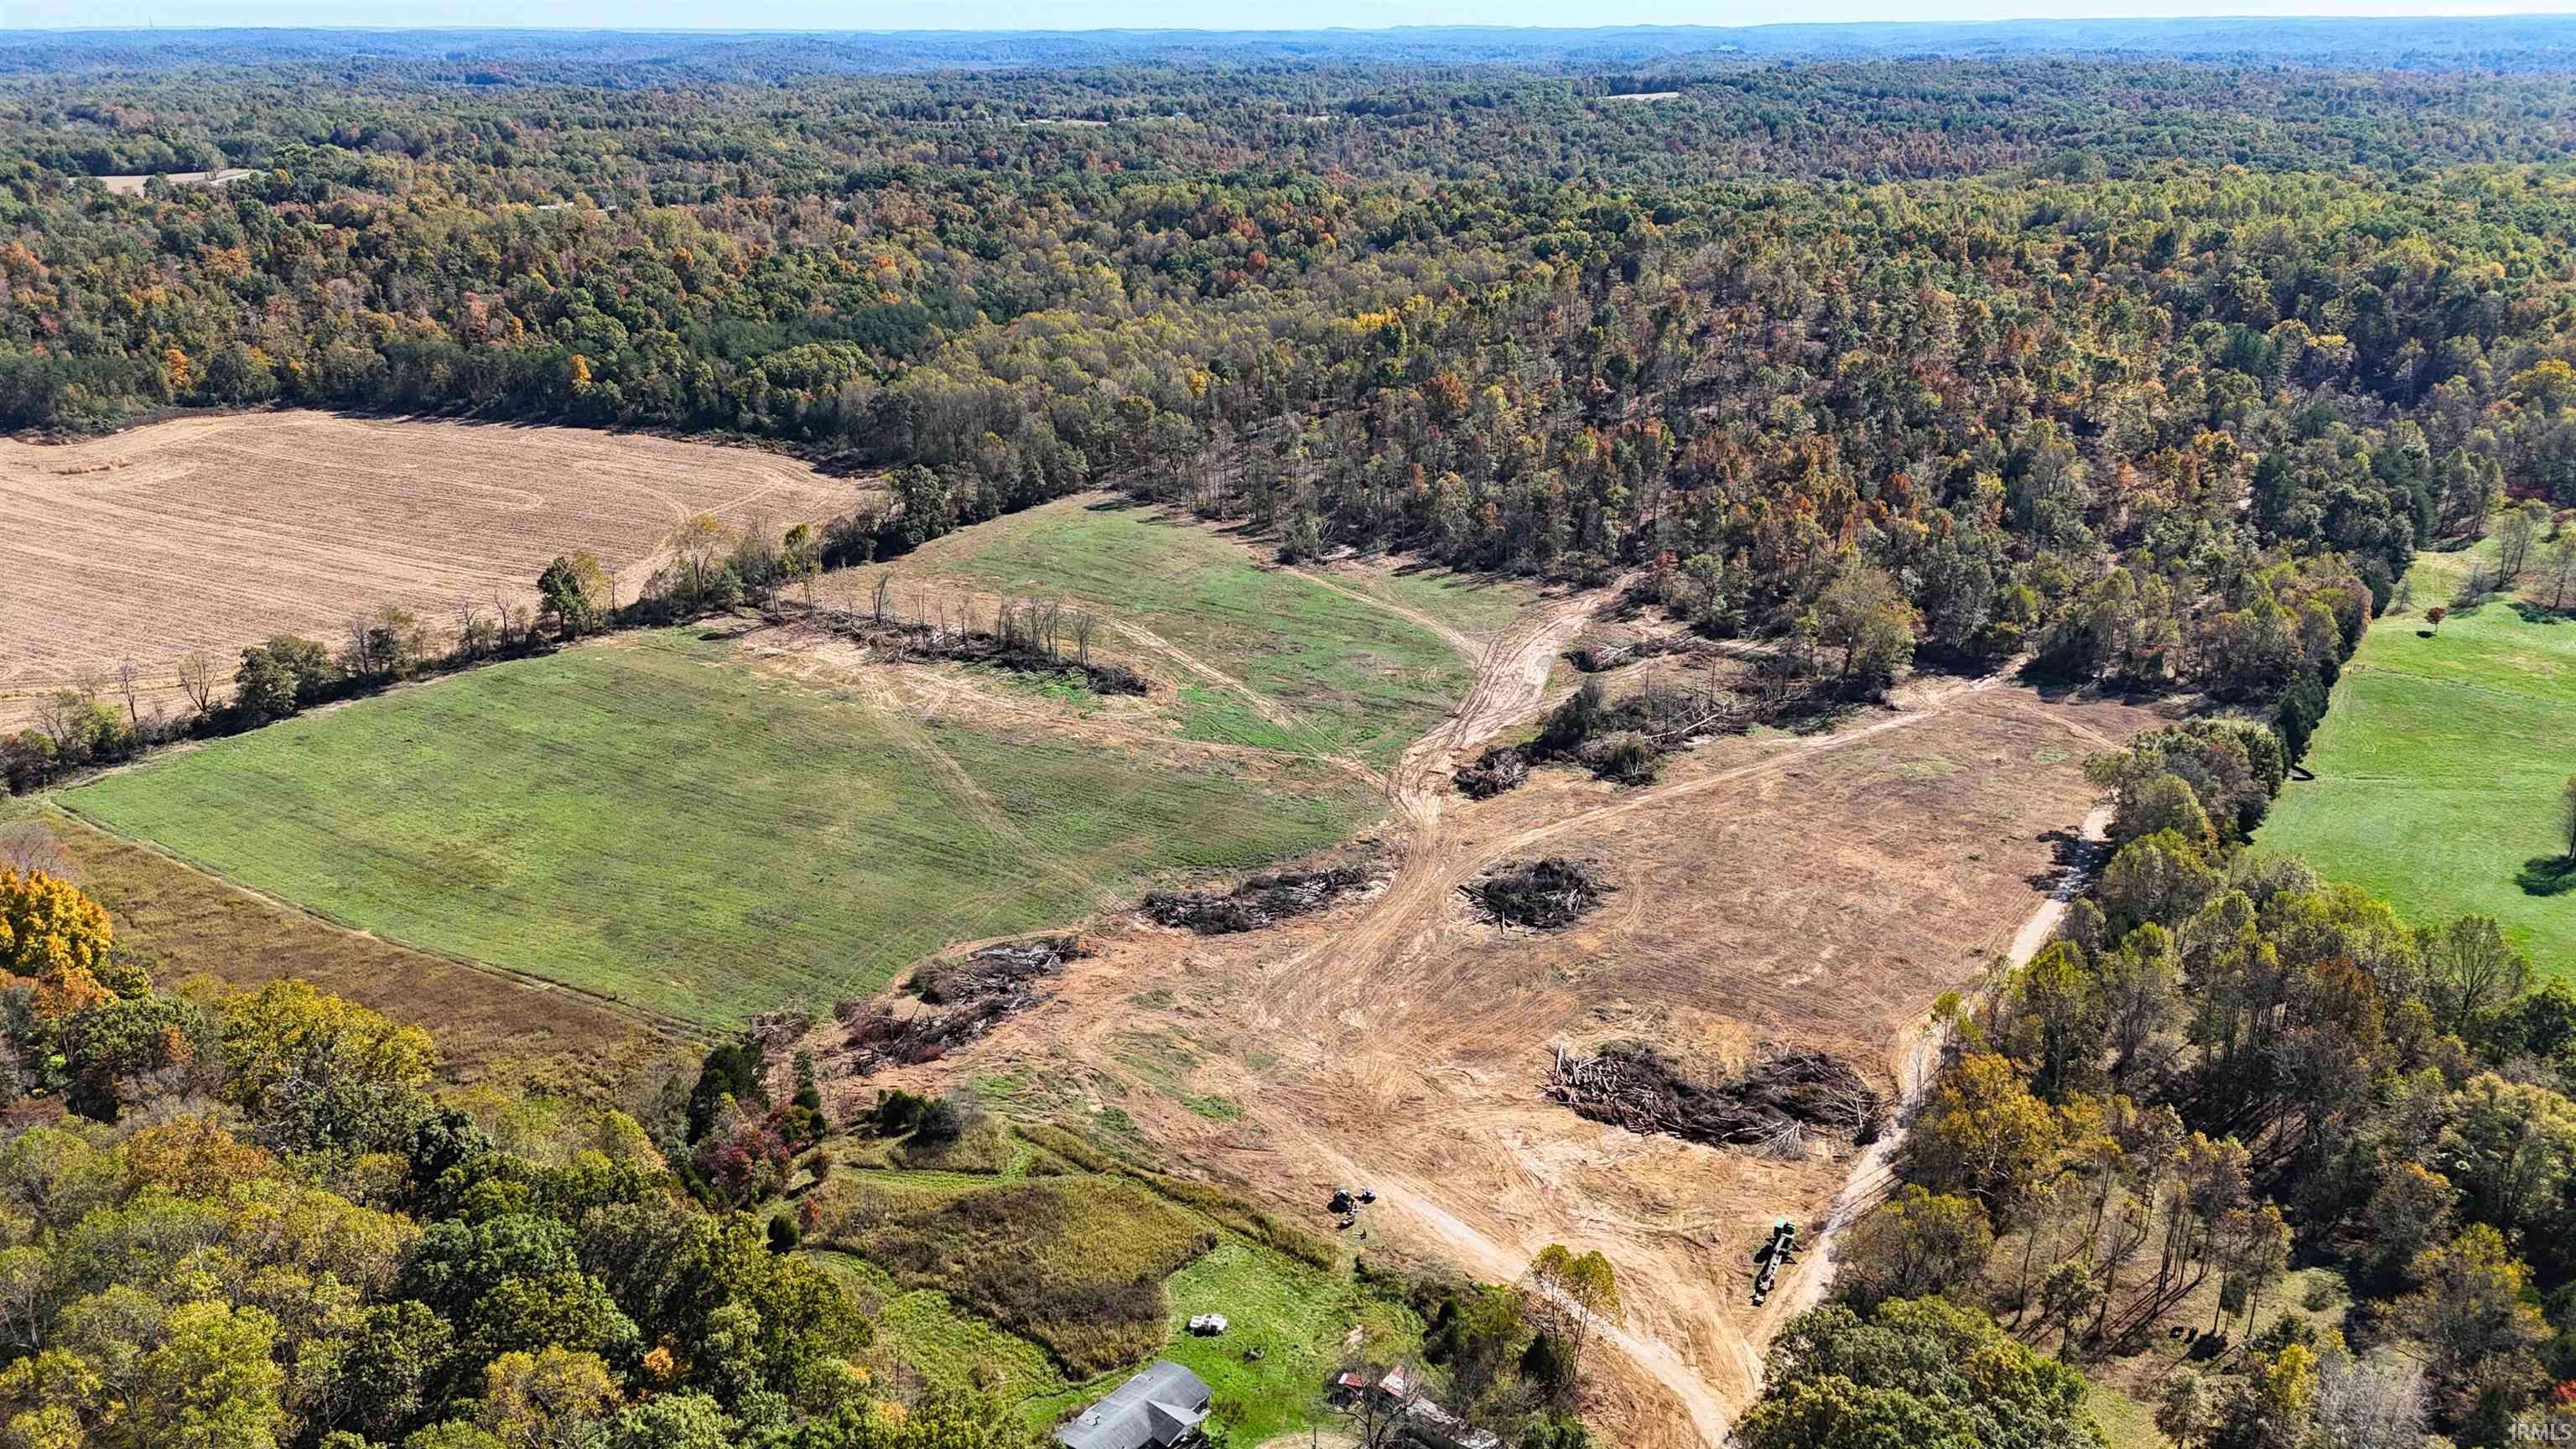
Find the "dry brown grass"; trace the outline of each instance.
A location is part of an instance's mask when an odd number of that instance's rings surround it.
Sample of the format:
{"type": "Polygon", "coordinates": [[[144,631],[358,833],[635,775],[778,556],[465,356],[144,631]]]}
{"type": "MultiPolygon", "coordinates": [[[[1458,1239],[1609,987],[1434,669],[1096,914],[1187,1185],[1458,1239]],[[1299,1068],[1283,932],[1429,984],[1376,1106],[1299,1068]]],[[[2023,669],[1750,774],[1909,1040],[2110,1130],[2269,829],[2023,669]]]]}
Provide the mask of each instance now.
{"type": "Polygon", "coordinates": [[[104,682],[122,661],[133,660],[151,685],[145,705],[177,710],[176,661],[202,649],[227,683],[241,646],[286,632],[338,643],[350,616],[390,603],[413,610],[434,631],[452,631],[456,604],[471,600],[490,618],[496,594],[525,605],[546,562],[557,554],[587,549],[618,575],[621,598],[632,598],[676,521],[706,511],[732,524],[810,522],[850,510],[863,487],[769,452],[584,430],[288,412],[184,419],[60,447],[0,440],[0,579],[0,729],[26,721],[38,696],[81,681],[104,682]]]}
{"type": "Polygon", "coordinates": [[[627,1012],[567,990],[546,988],[340,928],[262,898],[141,846],[56,814],[11,828],[44,830],[57,842],[73,879],[111,913],[120,945],[144,953],[161,985],[179,989],[198,977],[235,988],[254,988],[273,980],[297,977],[431,1031],[450,1081],[563,1093],[607,1104],[628,1104],[649,1093],[684,1054],[683,1044],[627,1012]]]}

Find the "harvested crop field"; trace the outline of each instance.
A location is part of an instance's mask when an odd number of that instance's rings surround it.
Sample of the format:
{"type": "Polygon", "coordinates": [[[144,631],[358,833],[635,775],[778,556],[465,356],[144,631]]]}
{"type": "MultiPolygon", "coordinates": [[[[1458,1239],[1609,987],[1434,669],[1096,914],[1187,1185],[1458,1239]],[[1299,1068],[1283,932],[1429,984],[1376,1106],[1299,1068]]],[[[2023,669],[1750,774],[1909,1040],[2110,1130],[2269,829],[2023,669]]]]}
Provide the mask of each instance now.
{"type": "Polygon", "coordinates": [[[281,632],[338,643],[348,618],[387,603],[410,609],[435,631],[450,631],[457,603],[471,600],[489,617],[496,595],[525,605],[547,560],[587,549],[617,575],[622,598],[633,596],[675,522],[704,511],[738,526],[765,518],[775,528],[850,511],[863,486],[768,452],[574,429],[283,412],[183,419],[59,447],[0,440],[0,512],[11,519],[0,552],[0,729],[24,722],[40,695],[135,663],[152,687],[147,704],[177,710],[176,661],[202,649],[227,681],[239,648],[281,632]]]}
{"type": "Polygon", "coordinates": [[[1066,924],[1172,871],[1245,869],[1327,845],[1384,809],[1373,786],[1325,763],[1292,757],[1093,744],[1059,731],[1044,713],[989,729],[916,714],[872,692],[873,676],[791,679],[730,637],[676,628],[631,634],[445,677],[166,756],[63,794],[65,806],[109,829],[153,842],[229,877],[381,936],[593,992],[699,1027],[730,1028],[754,1014],[799,1005],[821,1012],[947,945],[1066,924]]]}

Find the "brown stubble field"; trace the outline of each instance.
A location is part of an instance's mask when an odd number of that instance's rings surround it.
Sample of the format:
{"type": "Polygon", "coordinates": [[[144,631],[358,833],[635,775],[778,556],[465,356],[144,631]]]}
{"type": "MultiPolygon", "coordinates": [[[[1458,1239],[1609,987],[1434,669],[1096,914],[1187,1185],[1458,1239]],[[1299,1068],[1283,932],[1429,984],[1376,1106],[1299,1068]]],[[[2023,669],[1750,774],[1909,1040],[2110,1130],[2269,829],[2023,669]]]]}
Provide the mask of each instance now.
{"type": "Polygon", "coordinates": [[[1621,790],[1558,767],[1509,794],[1476,803],[1443,788],[1450,762],[1564,692],[1547,667],[1584,618],[1560,604],[1465,645],[1480,659],[1478,692],[1389,778],[1397,868],[1382,888],[1316,917],[1244,936],[1199,937],[1123,917],[1097,922],[1055,1000],[946,1061],[870,1079],[865,1087],[1007,1080],[1053,1111],[1124,1114],[1167,1160],[1186,1162],[1268,1198],[1298,1221],[1329,1232],[1323,1201],[1336,1183],[1377,1189],[1355,1249],[1447,1263],[1486,1279],[1513,1279],[1546,1243],[1603,1249],[1620,1268],[1628,1314],[1598,1363],[1602,1418],[1623,1445],[1714,1445],[1756,1388],[1762,1347],[1803,1297],[1798,1284],[1753,1309],[1750,1253],[1776,1215],[1822,1220],[1855,1164],[1848,1147],[1785,1163],[1617,1130],[1581,1119],[1542,1096],[1553,1048],[1642,1038],[1720,1074],[1793,1046],[1842,1053],[1894,1089],[1898,1048],[1942,992],[1974,983],[2044,901],[2061,868],[2061,845],[2095,803],[2082,758],[2156,721],[2145,709],[2053,700],[2003,681],[1926,680],[1816,736],[1771,734],[1704,743],[1646,788],[1621,790]],[[1549,853],[1592,859],[1619,888],[1601,910],[1560,934],[1505,932],[1477,918],[1457,889],[1489,864],[1549,853]]]}
{"type": "Polygon", "coordinates": [[[527,605],[544,564],[557,554],[588,549],[616,575],[621,599],[633,598],[678,520],[705,511],[736,527],[817,521],[850,511],[868,484],[826,476],[794,459],[756,450],[575,429],[284,412],[182,419],[63,446],[0,440],[0,673],[0,729],[25,722],[43,694],[82,682],[110,682],[120,662],[132,660],[148,685],[144,708],[181,709],[176,661],[202,649],[226,680],[242,646],[294,632],[337,646],[350,616],[390,603],[412,610],[435,635],[452,634],[460,600],[491,616],[497,597],[527,605]]]}

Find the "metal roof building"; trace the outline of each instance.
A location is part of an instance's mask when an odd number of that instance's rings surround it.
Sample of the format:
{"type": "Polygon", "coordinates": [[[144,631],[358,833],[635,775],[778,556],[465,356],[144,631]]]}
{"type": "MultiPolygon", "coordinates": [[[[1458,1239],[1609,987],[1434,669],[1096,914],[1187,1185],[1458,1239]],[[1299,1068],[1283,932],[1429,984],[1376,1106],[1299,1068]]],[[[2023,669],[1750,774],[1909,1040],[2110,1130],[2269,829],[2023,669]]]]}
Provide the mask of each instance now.
{"type": "Polygon", "coordinates": [[[1199,1427],[1211,1411],[1212,1391],[1190,1370],[1166,1360],[1157,1360],[1096,1404],[1055,1430],[1054,1439],[1072,1449],[1170,1449],[1199,1437],[1199,1427]]]}

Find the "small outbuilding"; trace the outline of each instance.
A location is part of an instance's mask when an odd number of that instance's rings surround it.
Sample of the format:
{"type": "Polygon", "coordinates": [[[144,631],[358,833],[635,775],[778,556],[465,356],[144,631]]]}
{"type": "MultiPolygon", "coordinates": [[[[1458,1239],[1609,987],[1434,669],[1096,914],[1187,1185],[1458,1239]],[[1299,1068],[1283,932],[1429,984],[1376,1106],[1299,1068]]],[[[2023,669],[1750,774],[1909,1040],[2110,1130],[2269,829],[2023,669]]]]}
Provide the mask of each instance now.
{"type": "Polygon", "coordinates": [[[1212,1390],[1187,1368],[1167,1360],[1157,1360],[1105,1397],[1056,1429],[1053,1438],[1070,1449],[1178,1449],[1202,1441],[1202,1426],[1212,1407],[1212,1390]]]}

